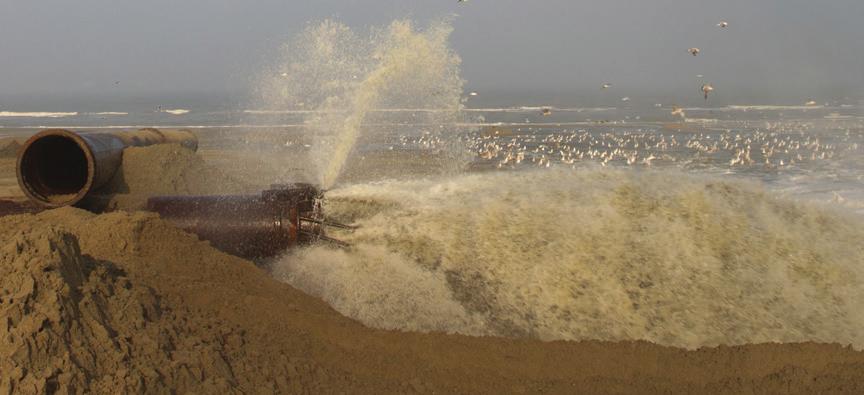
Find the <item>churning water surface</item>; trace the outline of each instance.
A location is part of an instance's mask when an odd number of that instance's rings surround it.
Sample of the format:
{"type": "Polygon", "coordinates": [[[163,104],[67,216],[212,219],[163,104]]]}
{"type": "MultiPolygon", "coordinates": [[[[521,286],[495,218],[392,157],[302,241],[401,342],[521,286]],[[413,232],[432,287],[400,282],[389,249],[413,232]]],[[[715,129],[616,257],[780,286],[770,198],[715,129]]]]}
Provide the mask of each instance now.
{"type": "Polygon", "coordinates": [[[314,163],[310,178],[329,188],[325,210],[335,219],[361,226],[357,231],[335,235],[353,244],[349,249],[316,246],[291,252],[271,266],[276,277],[324,299],[344,314],[378,328],[553,339],[645,340],[682,347],[779,341],[824,341],[864,346],[864,222],[861,217],[864,130],[858,107],[828,106],[689,108],[672,115],[670,106],[579,109],[537,108],[465,110],[457,57],[446,47],[447,25],[434,25],[423,31],[402,20],[364,36],[331,21],[308,28],[299,50],[289,50],[262,85],[263,99],[283,107],[311,106],[301,139],[314,163]],[[272,76],[283,74],[292,84],[272,76]]]}

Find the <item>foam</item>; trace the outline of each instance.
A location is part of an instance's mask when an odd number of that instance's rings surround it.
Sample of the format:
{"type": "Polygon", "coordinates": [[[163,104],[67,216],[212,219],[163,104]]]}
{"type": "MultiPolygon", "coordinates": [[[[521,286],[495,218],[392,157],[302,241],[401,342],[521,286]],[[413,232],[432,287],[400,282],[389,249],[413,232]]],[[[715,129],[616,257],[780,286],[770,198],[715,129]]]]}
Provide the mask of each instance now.
{"type": "Polygon", "coordinates": [[[755,184],[694,177],[674,172],[598,170],[552,170],[465,175],[454,178],[360,184],[330,191],[326,210],[337,219],[362,226],[354,234],[336,234],[356,246],[345,252],[319,246],[289,255],[275,264],[274,275],[326,301],[339,311],[374,327],[549,339],[643,340],[689,348],[722,344],[815,341],[864,346],[864,246],[864,223],[856,215],[779,199],[755,184]]]}
{"type": "Polygon", "coordinates": [[[4,111],[0,111],[0,117],[9,117],[13,118],[17,117],[30,118],[58,118],[69,117],[78,115],[78,112],[24,112],[4,111]]]}
{"type": "Polygon", "coordinates": [[[187,114],[191,111],[190,110],[184,109],[165,109],[161,111],[172,115],[182,115],[187,114]]]}
{"type": "Polygon", "coordinates": [[[130,114],[127,112],[121,112],[107,111],[105,112],[100,112],[88,113],[90,115],[115,116],[125,116],[130,114]]]}

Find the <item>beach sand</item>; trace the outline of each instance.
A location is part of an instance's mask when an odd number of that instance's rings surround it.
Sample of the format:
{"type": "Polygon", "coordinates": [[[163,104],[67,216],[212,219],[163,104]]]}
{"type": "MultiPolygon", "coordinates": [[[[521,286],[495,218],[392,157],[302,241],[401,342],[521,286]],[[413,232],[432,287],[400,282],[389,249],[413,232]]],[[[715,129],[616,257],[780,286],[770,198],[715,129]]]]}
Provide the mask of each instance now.
{"type": "MultiPolygon", "coordinates": [[[[864,352],[832,344],[763,344],[686,350],[643,342],[549,341],[427,334],[371,329],[341,315],[321,301],[272,278],[266,270],[249,261],[227,255],[150,214],[132,210],[96,215],[76,208],[62,208],[41,213],[0,217],[0,372],[0,392],[34,393],[59,389],[88,392],[313,393],[520,393],[535,392],[558,393],[795,393],[864,393],[864,352]]],[[[181,170],[167,183],[138,184],[159,193],[213,192],[207,185],[198,185],[181,170]]],[[[139,151],[143,157],[174,157],[181,166],[206,166],[187,153],[160,148],[139,151]]],[[[14,161],[0,157],[0,184],[3,194],[19,196],[14,177],[14,161]]],[[[254,186],[234,184],[231,188],[242,189],[254,186]]],[[[124,202],[141,203],[132,197],[124,202]]]]}

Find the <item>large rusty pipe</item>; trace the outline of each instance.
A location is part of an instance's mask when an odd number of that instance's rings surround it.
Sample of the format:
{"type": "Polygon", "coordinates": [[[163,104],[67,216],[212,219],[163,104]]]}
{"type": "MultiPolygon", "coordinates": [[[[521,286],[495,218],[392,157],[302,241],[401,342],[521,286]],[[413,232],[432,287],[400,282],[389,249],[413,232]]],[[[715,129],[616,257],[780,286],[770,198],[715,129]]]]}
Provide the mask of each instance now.
{"type": "Polygon", "coordinates": [[[143,129],[135,131],[108,133],[96,133],[76,132],[63,129],[48,129],[40,132],[28,139],[19,151],[17,159],[17,177],[20,188],[29,199],[42,207],[51,208],[77,204],[83,200],[87,195],[103,186],[114,176],[122,161],[122,152],[127,147],[169,143],[178,143],[192,149],[197,149],[197,138],[192,132],[181,130],[169,130],[143,129]]]}
{"type": "Polygon", "coordinates": [[[315,202],[320,196],[320,191],[308,184],[293,184],[289,185],[278,185],[257,195],[185,196],[159,196],[148,198],[147,210],[158,213],[161,217],[181,229],[197,235],[203,240],[207,240],[216,248],[228,253],[246,258],[263,258],[275,256],[302,241],[300,220],[301,216],[314,216],[316,209],[315,202]]]}

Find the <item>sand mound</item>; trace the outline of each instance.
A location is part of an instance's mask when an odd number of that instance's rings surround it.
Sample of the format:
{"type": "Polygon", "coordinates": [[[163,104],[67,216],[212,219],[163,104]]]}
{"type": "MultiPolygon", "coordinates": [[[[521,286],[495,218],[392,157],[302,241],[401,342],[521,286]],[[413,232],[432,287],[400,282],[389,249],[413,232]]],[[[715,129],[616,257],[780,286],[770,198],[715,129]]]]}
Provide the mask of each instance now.
{"type": "Polygon", "coordinates": [[[0,251],[0,280],[3,292],[0,303],[0,347],[2,351],[0,389],[3,393],[22,392],[53,392],[60,388],[73,392],[94,390],[100,392],[145,392],[160,388],[178,388],[208,392],[227,390],[238,385],[224,356],[221,341],[189,337],[193,332],[160,303],[159,297],[152,289],[134,284],[115,265],[82,255],[76,237],[67,231],[49,226],[40,229],[21,232],[5,242],[0,251]]]}
{"type": "Polygon", "coordinates": [[[0,140],[0,158],[15,158],[19,149],[20,149],[21,145],[20,143],[14,140],[8,141],[4,141],[0,140]]]}
{"type": "Polygon", "coordinates": [[[343,317],[321,302],[274,280],[252,263],[221,253],[150,214],[117,212],[98,216],[77,209],[65,208],[41,213],[0,218],[0,301],[0,367],[3,392],[40,393],[56,389],[71,392],[323,393],[538,392],[770,392],[861,392],[864,388],[864,353],[833,345],[802,344],[726,347],[688,351],[639,342],[608,343],[591,341],[542,343],[536,341],[392,332],[370,329],[343,317]]]}
{"type": "Polygon", "coordinates": [[[160,144],[146,147],[131,147],[124,150],[122,165],[108,185],[101,189],[93,200],[98,204],[106,205],[105,210],[133,210],[143,208],[148,197],[159,195],[197,195],[243,193],[252,192],[256,190],[252,185],[235,177],[230,176],[206,163],[203,158],[194,151],[177,144],[160,144]]]}
{"type": "MultiPolygon", "coordinates": [[[[6,217],[1,220],[4,243],[0,252],[0,277],[3,292],[0,297],[0,368],[3,373],[0,389],[6,392],[52,392],[60,388],[73,392],[162,392],[170,388],[179,392],[220,393],[299,388],[298,372],[312,368],[276,352],[264,358],[264,347],[247,349],[244,330],[224,321],[187,308],[184,302],[141,282],[141,275],[162,266],[203,259],[191,249],[184,258],[173,260],[160,257],[163,264],[152,263],[154,246],[148,243],[147,251],[142,251],[142,238],[165,235],[156,243],[176,254],[178,246],[168,242],[173,235],[182,244],[199,245],[218,260],[232,260],[146,213],[96,216],[77,209],[63,208],[32,216],[6,217]],[[104,251],[136,255],[142,258],[135,266],[118,265],[89,254],[104,257],[104,251]],[[93,235],[83,242],[85,253],[78,244],[81,234],[93,235]]],[[[225,264],[240,267],[252,264],[240,261],[225,264]]],[[[159,280],[177,286],[180,282],[159,280]]]]}

